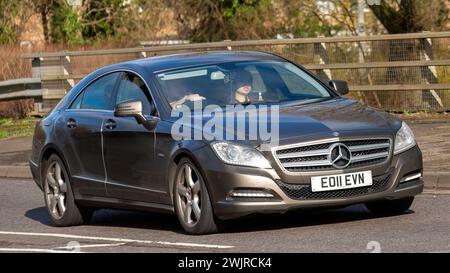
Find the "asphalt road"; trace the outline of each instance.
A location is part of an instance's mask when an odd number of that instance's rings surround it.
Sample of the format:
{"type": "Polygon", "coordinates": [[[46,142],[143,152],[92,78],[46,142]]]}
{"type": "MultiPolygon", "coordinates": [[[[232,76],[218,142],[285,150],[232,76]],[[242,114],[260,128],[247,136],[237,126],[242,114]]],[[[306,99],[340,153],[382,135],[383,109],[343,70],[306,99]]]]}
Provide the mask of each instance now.
{"type": "Polygon", "coordinates": [[[402,215],[377,218],[373,216],[361,204],[342,209],[302,212],[293,212],[283,215],[260,215],[230,222],[224,233],[204,236],[191,236],[183,234],[175,216],[162,214],[107,210],[97,210],[91,225],[63,228],[52,227],[43,204],[42,192],[29,180],[0,179],[0,252],[46,252],[65,251],[98,252],[370,252],[374,250],[384,252],[450,252],[450,195],[438,194],[423,194],[417,197],[410,212],[402,215]]]}

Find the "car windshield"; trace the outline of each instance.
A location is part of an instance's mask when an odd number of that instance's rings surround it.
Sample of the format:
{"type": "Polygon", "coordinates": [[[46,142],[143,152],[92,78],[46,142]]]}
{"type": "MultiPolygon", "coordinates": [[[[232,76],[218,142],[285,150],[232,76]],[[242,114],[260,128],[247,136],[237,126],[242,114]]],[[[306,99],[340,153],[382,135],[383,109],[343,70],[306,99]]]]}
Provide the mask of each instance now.
{"type": "Polygon", "coordinates": [[[248,61],[244,62],[232,62],[167,71],[155,75],[165,97],[172,108],[176,109],[184,105],[192,108],[195,101],[202,101],[202,108],[211,105],[223,106],[240,104],[244,105],[251,104],[269,104],[327,98],[332,96],[324,86],[301,69],[289,62],[275,61],[248,61]]]}

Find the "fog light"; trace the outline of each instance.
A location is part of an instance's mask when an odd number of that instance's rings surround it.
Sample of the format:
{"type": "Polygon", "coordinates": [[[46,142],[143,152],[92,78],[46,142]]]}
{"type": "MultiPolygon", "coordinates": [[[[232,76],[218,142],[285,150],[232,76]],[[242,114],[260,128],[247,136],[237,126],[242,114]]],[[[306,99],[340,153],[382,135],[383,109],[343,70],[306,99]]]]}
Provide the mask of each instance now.
{"type": "Polygon", "coordinates": [[[274,196],[273,194],[264,190],[233,190],[229,195],[230,197],[237,198],[273,198],[274,196]]]}
{"type": "Polygon", "coordinates": [[[404,183],[418,179],[420,179],[422,177],[422,173],[418,173],[410,175],[404,177],[400,182],[400,183],[404,183]]]}

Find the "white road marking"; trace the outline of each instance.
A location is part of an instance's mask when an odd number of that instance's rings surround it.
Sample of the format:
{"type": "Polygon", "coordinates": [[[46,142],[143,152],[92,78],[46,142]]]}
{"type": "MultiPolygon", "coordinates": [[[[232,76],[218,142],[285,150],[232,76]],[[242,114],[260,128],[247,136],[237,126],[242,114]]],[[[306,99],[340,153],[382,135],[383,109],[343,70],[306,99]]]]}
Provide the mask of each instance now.
{"type": "MultiPolygon", "coordinates": [[[[71,251],[56,250],[48,249],[28,248],[27,248],[0,248],[0,252],[29,252],[48,253],[74,253],[71,251]]],[[[78,253],[80,253],[79,251],[78,253]]]]}
{"type": "MultiPolygon", "coordinates": [[[[109,247],[113,247],[125,245],[127,243],[114,243],[110,244],[96,244],[82,245],[76,246],[79,248],[92,248],[109,247]]],[[[68,246],[63,246],[54,248],[56,250],[62,249],[63,250],[72,249],[72,247],[68,246]]]]}
{"type": "Polygon", "coordinates": [[[80,249],[83,248],[92,248],[111,247],[115,247],[124,245],[127,243],[112,243],[110,244],[96,244],[76,245],[77,249],[75,250],[74,251],[73,246],[67,246],[67,245],[59,247],[56,247],[52,249],[29,248],[0,248],[0,252],[4,251],[5,252],[28,252],[49,253],[81,253],[80,249]]]}
{"type": "Polygon", "coordinates": [[[145,240],[129,239],[121,238],[105,237],[87,236],[66,234],[52,233],[44,233],[22,232],[0,231],[0,234],[7,235],[39,236],[52,237],[72,239],[89,240],[108,241],[112,242],[125,243],[135,243],[155,245],[166,246],[183,247],[200,248],[204,248],[225,249],[234,248],[234,246],[224,245],[205,244],[191,243],[175,242],[157,241],[145,240]]]}

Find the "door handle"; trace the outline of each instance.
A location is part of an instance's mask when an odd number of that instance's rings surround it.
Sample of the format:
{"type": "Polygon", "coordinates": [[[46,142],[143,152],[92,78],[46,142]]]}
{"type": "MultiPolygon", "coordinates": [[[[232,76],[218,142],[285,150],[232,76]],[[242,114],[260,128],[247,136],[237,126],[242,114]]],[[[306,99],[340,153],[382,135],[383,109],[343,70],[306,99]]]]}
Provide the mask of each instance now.
{"type": "Polygon", "coordinates": [[[77,123],[76,122],[73,118],[70,118],[68,119],[66,124],[68,128],[72,129],[76,127],[77,127],[77,123]]]}
{"type": "Polygon", "coordinates": [[[114,120],[110,119],[108,119],[105,123],[105,128],[109,130],[112,130],[116,128],[116,122],[114,120]]]}

